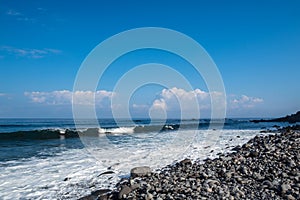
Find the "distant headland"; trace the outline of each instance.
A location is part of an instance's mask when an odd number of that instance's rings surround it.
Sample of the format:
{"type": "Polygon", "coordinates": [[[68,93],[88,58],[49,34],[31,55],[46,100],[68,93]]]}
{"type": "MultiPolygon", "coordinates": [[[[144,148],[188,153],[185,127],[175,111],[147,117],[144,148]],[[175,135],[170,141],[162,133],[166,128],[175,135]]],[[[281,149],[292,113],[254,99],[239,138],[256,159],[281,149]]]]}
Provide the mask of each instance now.
{"type": "Polygon", "coordinates": [[[254,120],[252,120],[250,121],[256,123],[263,122],[286,122],[293,123],[300,122],[300,111],[297,112],[297,113],[290,115],[288,115],[284,117],[272,119],[265,120],[267,119],[254,120]]]}

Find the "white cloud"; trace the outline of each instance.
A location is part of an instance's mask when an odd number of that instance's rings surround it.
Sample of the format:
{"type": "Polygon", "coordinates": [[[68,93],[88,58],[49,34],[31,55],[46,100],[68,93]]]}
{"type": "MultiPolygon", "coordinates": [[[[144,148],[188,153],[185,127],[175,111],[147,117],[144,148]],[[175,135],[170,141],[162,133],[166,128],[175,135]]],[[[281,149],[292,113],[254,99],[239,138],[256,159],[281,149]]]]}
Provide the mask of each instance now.
{"type": "Polygon", "coordinates": [[[12,16],[22,16],[23,14],[14,10],[11,9],[7,11],[6,14],[12,16]]]}
{"type": "Polygon", "coordinates": [[[158,99],[154,100],[154,101],[151,108],[154,109],[158,109],[167,110],[167,107],[166,100],[162,98],[160,99],[158,99]]]}
{"type": "Polygon", "coordinates": [[[38,49],[22,48],[18,48],[10,46],[1,46],[0,49],[0,51],[4,51],[10,54],[21,57],[36,58],[40,58],[44,57],[48,55],[55,54],[60,54],[61,52],[61,50],[45,48],[43,49],[38,49]]]}
{"type": "Polygon", "coordinates": [[[37,10],[41,12],[46,12],[47,10],[47,9],[40,7],[38,7],[37,10]]]}
{"type": "MultiPolygon", "coordinates": [[[[174,87],[169,89],[163,89],[158,97],[150,104],[140,104],[132,103],[131,109],[139,113],[146,113],[154,111],[172,112],[180,112],[187,116],[198,116],[199,110],[210,113],[211,107],[211,96],[216,100],[216,109],[219,109],[218,104],[221,109],[225,102],[221,101],[224,95],[219,92],[208,92],[198,89],[187,91],[183,89],[174,87]]],[[[125,105],[121,104],[110,105],[111,99],[116,94],[113,92],[104,90],[100,90],[95,92],[91,91],[81,91],[57,90],[59,91],[43,92],[25,92],[24,95],[26,96],[34,103],[52,105],[71,105],[72,102],[77,105],[92,106],[94,98],[96,107],[101,108],[115,109],[121,112],[125,107],[125,105]]],[[[227,105],[228,111],[240,110],[245,109],[243,110],[251,109],[263,102],[263,99],[244,95],[229,95],[227,98],[227,105]]],[[[0,93],[0,96],[4,96],[4,93],[0,93]]]]}
{"type": "Polygon", "coordinates": [[[160,98],[155,100],[152,105],[152,109],[162,109],[168,111],[179,109],[187,111],[190,110],[194,110],[195,108],[195,103],[199,102],[198,103],[199,108],[205,108],[209,107],[210,103],[210,94],[207,92],[197,89],[191,91],[187,91],[179,88],[174,87],[170,89],[163,89],[160,95],[160,98]],[[178,107],[181,106],[181,108],[178,107]]]}
{"type": "Polygon", "coordinates": [[[50,53],[57,54],[63,53],[62,52],[62,51],[57,49],[45,48],[44,50],[50,53]]]}
{"type": "Polygon", "coordinates": [[[18,17],[17,20],[19,21],[32,22],[33,23],[37,21],[35,18],[23,17],[18,17]]]}
{"type": "Polygon", "coordinates": [[[19,21],[22,21],[35,23],[37,20],[34,18],[29,17],[22,13],[12,9],[11,9],[7,11],[6,14],[7,15],[12,17],[19,21]]]}
{"type": "MultiPolygon", "coordinates": [[[[182,111],[195,111],[197,108],[197,103],[199,109],[204,110],[211,110],[211,96],[215,101],[217,105],[221,105],[217,109],[221,108],[226,102],[222,102],[223,94],[219,92],[208,92],[198,89],[190,91],[186,91],[186,90],[174,87],[170,89],[164,89],[162,90],[159,98],[154,100],[151,107],[153,109],[161,109],[167,111],[181,110],[182,111]]],[[[227,105],[228,109],[245,109],[252,108],[259,104],[263,102],[263,99],[255,97],[251,97],[244,95],[239,96],[237,95],[230,95],[227,99],[227,105]]]]}
{"type": "Polygon", "coordinates": [[[99,104],[103,102],[104,99],[111,99],[115,93],[113,92],[108,91],[104,90],[100,90],[95,92],[89,91],[75,91],[73,98],[73,102],[74,104],[85,105],[93,105],[93,101],[92,103],[93,98],[95,98],[95,103],[99,105],[100,106],[99,104]]]}
{"type": "Polygon", "coordinates": [[[255,105],[262,103],[263,103],[263,98],[251,97],[244,95],[239,96],[235,95],[231,95],[230,99],[229,100],[229,104],[231,109],[246,108],[251,108],[255,107],[255,105]]]}
{"type": "Polygon", "coordinates": [[[6,94],[4,93],[0,93],[0,97],[6,96],[6,94]]]}
{"type": "Polygon", "coordinates": [[[89,106],[93,105],[93,100],[95,97],[95,103],[96,105],[101,107],[101,102],[102,104],[105,99],[111,99],[111,98],[114,94],[115,93],[109,91],[101,90],[95,92],[89,91],[77,91],[73,92],[68,90],[59,90],[61,91],[43,92],[25,92],[24,95],[30,98],[32,102],[37,103],[42,103],[52,105],[65,105],[73,103],[79,105],[89,105],[89,106]]]}
{"type": "Polygon", "coordinates": [[[141,104],[133,104],[132,107],[136,109],[149,109],[149,105],[141,104]]]}

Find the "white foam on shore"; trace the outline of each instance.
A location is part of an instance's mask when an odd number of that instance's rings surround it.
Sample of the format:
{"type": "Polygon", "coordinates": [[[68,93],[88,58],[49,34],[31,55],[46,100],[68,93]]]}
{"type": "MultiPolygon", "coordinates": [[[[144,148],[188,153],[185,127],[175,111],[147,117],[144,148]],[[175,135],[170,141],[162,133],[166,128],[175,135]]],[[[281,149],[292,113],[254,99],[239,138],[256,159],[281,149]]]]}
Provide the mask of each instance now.
{"type": "Polygon", "coordinates": [[[124,133],[129,134],[134,133],[134,128],[136,127],[121,127],[117,128],[113,128],[107,129],[103,128],[99,128],[98,131],[99,134],[103,134],[107,133],[114,134],[122,134],[124,133]]]}
{"type": "MultiPolygon", "coordinates": [[[[97,146],[92,146],[87,149],[67,149],[55,156],[45,158],[35,157],[28,159],[3,162],[0,162],[0,184],[1,192],[0,197],[4,199],[76,199],[89,194],[93,191],[102,188],[112,188],[119,180],[121,176],[128,175],[132,167],[146,165],[154,169],[160,168],[172,163],[176,160],[180,160],[186,157],[193,159],[204,159],[208,157],[213,158],[219,152],[224,153],[229,152],[232,147],[245,143],[256,135],[261,134],[256,130],[218,130],[222,139],[217,141],[213,146],[208,137],[204,137],[205,134],[214,134],[213,130],[199,130],[199,134],[194,138],[194,142],[188,146],[180,140],[173,140],[172,146],[168,144],[173,138],[175,132],[170,132],[158,135],[156,132],[151,138],[151,134],[142,134],[137,137],[132,137],[126,140],[120,142],[113,148],[97,146]],[[97,176],[106,171],[108,166],[117,173],[115,174],[97,176]]],[[[193,133],[188,131],[184,130],[187,137],[193,133]]],[[[184,137],[180,139],[184,140],[184,137]]]]}

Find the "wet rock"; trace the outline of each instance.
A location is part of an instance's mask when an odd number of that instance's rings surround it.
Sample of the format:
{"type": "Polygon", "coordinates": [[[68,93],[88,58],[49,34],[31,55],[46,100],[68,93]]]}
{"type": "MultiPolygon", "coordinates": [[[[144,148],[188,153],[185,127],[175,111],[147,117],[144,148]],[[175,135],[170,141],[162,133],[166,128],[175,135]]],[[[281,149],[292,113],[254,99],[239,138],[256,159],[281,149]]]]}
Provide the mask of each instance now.
{"type": "Polygon", "coordinates": [[[126,185],[124,185],[118,195],[118,197],[119,199],[126,198],[127,193],[128,194],[133,190],[131,188],[126,185]]]}
{"type": "Polygon", "coordinates": [[[281,188],[281,193],[283,194],[287,193],[287,191],[291,189],[291,188],[290,184],[286,183],[284,183],[283,185],[282,183],[280,190],[281,188]]]}
{"type": "Polygon", "coordinates": [[[67,181],[71,179],[70,177],[66,177],[63,181],[67,181]]]}
{"type": "Polygon", "coordinates": [[[185,159],[181,161],[180,164],[184,165],[188,165],[192,164],[192,161],[189,159],[185,159]]]}
{"type": "Polygon", "coordinates": [[[234,151],[240,151],[241,149],[241,147],[239,145],[235,147],[231,150],[234,151]]]}
{"type": "Polygon", "coordinates": [[[115,173],[114,171],[107,171],[105,172],[104,172],[98,175],[98,177],[99,177],[103,175],[107,175],[115,173]]]}
{"type": "Polygon", "coordinates": [[[91,193],[91,195],[84,197],[83,197],[78,200],[93,200],[97,199],[101,200],[105,200],[109,198],[108,196],[111,191],[110,189],[101,189],[96,191],[95,191],[91,193]]]}
{"type": "Polygon", "coordinates": [[[249,156],[252,157],[256,157],[260,154],[256,151],[250,151],[249,156]]]}
{"type": "Polygon", "coordinates": [[[272,183],[268,180],[266,180],[262,183],[263,187],[264,185],[265,187],[270,189],[274,187],[272,183]]]}
{"type": "Polygon", "coordinates": [[[131,177],[133,178],[138,177],[142,177],[147,175],[151,173],[151,171],[150,167],[144,166],[142,167],[136,167],[132,169],[131,170],[131,177]]]}
{"type": "Polygon", "coordinates": [[[133,190],[134,190],[140,187],[140,184],[136,183],[133,184],[129,187],[133,190]]]}
{"type": "Polygon", "coordinates": [[[149,193],[147,193],[146,198],[146,200],[153,200],[153,195],[149,193]]]}
{"type": "Polygon", "coordinates": [[[291,200],[295,200],[297,199],[293,196],[289,194],[289,195],[286,196],[286,199],[291,200]]]}

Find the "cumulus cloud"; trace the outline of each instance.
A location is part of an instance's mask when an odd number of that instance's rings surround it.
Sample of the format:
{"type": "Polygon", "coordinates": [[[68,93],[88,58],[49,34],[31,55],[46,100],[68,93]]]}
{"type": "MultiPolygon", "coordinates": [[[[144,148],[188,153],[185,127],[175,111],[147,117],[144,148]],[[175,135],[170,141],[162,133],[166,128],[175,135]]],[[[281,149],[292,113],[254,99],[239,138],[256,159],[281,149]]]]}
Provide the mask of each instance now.
{"type": "Polygon", "coordinates": [[[114,93],[109,91],[101,90],[95,92],[89,91],[75,91],[75,92],[67,90],[59,90],[61,91],[43,92],[25,92],[24,95],[30,98],[32,102],[37,103],[42,103],[50,105],[65,105],[73,103],[79,105],[84,105],[93,106],[93,99],[95,99],[95,103],[96,105],[101,107],[101,104],[105,99],[110,100],[114,94],[114,93]]]}
{"type": "Polygon", "coordinates": [[[19,57],[36,58],[42,58],[48,55],[59,54],[61,53],[61,50],[45,48],[43,49],[38,49],[22,48],[18,48],[10,46],[1,46],[0,49],[0,51],[8,53],[12,55],[18,56],[19,57]]]}
{"type": "Polygon", "coordinates": [[[263,102],[263,98],[251,97],[244,95],[239,96],[233,95],[231,95],[231,99],[229,101],[230,108],[234,109],[241,108],[251,108],[256,107],[254,106],[263,102]]]}
{"type": "Polygon", "coordinates": [[[162,99],[158,99],[154,100],[154,101],[152,105],[153,110],[154,109],[158,109],[167,110],[167,104],[165,100],[166,99],[160,98],[162,99]]]}
{"type": "MultiPolygon", "coordinates": [[[[217,109],[222,107],[226,102],[222,102],[223,94],[219,92],[207,92],[200,89],[197,89],[189,91],[175,87],[170,89],[163,89],[160,94],[158,98],[154,100],[151,106],[151,109],[161,109],[167,111],[181,110],[182,111],[192,111],[198,108],[201,110],[211,110],[211,98],[215,98],[214,99],[217,105],[215,106],[221,105],[217,109]],[[197,104],[199,105],[195,105],[195,101],[197,104]]],[[[237,109],[250,109],[263,102],[263,98],[251,97],[244,95],[229,95],[227,98],[227,108],[232,110],[237,109]]]]}
{"type": "Polygon", "coordinates": [[[210,94],[207,92],[197,89],[191,91],[187,91],[183,89],[174,87],[170,89],[164,89],[161,91],[160,98],[155,100],[154,101],[151,108],[154,109],[162,109],[168,111],[181,109],[182,110],[194,110],[195,108],[195,103],[200,103],[197,106],[200,108],[205,108],[209,107],[210,103],[210,94]]]}
{"type": "MultiPolygon", "coordinates": [[[[220,108],[224,108],[222,106],[225,102],[221,101],[225,95],[219,92],[207,92],[200,89],[197,89],[189,91],[179,88],[173,87],[173,88],[161,90],[160,94],[149,104],[139,104],[133,103],[130,109],[139,113],[155,112],[157,111],[181,113],[187,116],[198,116],[199,111],[210,112],[211,108],[211,98],[215,99],[216,106],[221,105],[220,108]]],[[[110,105],[111,99],[116,95],[113,91],[100,90],[95,92],[91,91],[80,91],[58,90],[57,91],[45,92],[35,91],[37,92],[25,92],[24,95],[30,99],[32,103],[51,105],[70,105],[73,103],[77,105],[92,106],[96,105],[97,108],[103,108],[114,109],[121,111],[124,109],[125,105],[121,104],[110,105]]],[[[227,109],[232,111],[244,109],[251,109],[264,102],[262,98],[252,97],[244,95],[229,95],[227,98],[227,109]]],[[[0,93],[0,97],[5,95],[4,93],[0,93]]]]}

